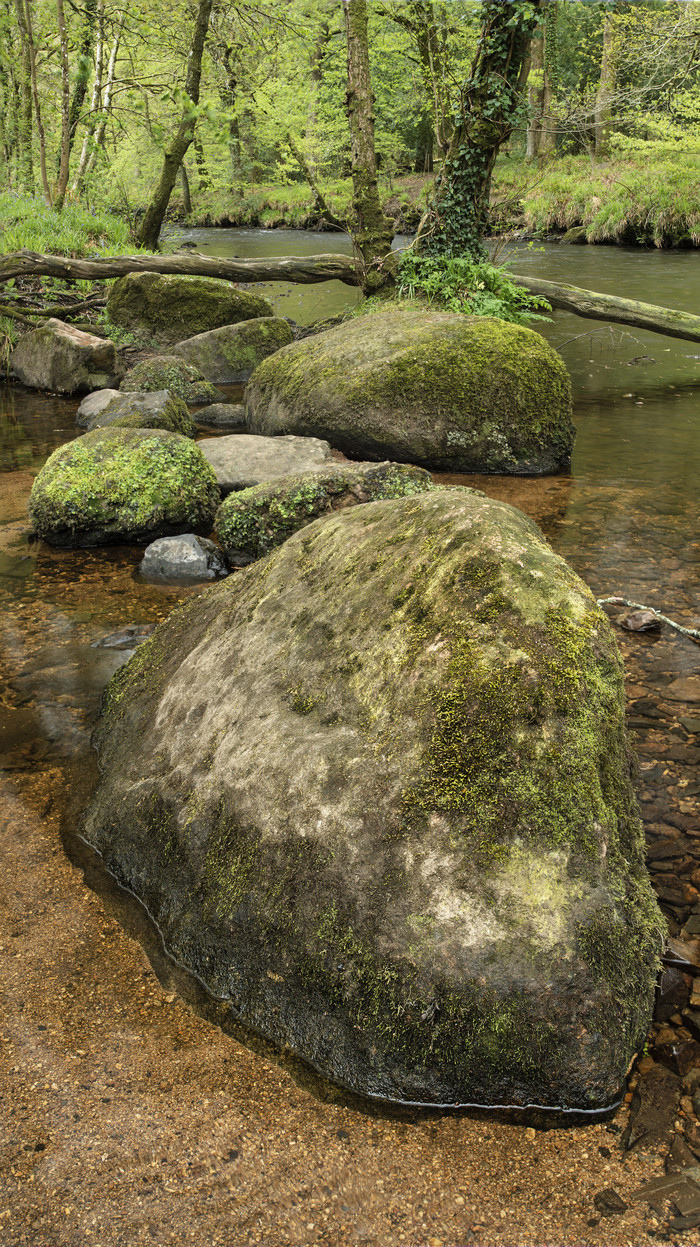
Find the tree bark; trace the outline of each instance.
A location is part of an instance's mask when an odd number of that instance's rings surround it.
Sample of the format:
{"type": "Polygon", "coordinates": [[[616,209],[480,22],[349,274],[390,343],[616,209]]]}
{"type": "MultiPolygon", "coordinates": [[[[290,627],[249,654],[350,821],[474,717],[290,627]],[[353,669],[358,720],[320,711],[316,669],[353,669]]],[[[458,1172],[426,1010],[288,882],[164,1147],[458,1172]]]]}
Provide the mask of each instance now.
{"type": "Polygon", "coordinates": [[[596,101],[594,131],[594,154],[596,158],[606,155],[609,138],[609,128],[615,73],[613,44],[614,40],[613,18],[611,12],[606,10],[604,15],[603,36],[603,43],[600,78],[596,101]]]}
{"type": "Polygon", "coordinates": [[[583,318],[606,321],[652,331],[659,334],[696,342],[700,341],[700,317],[683,311],[591,291],[566,284],[510,273],[509,277],[515,284],[547,299],[553,307],[571,312],[583,318]]]}
{"type": "Polygon", "coordinates": [[[436,180],[430,205],[419,227],[417,245],[419,251],[437,255],[465,254],[483,255],[482,239],[487,223],[491,178],[498,150],[511,134],[515,123],[528,66],[528,50],[531,38],[541,17],[543,0],[533,0],[518,13],[513,5],[502,0],[481,0],[482,23],[480,39],[469,77],[462,88],[459,115],[442,171],[436,180]]]}
{"type": "Polygon", "coordinates": [[[84,171],[84,178],[87,179],[90,175],[94,166],[98,149],[104,145],[107,125],[111,106],[117,59],[120,45],[122,31],[125,20],[125,13],[123,10],[118,16],[113,43],[109,58],[104,96],[102,103],[102,114],[94,135],[94,139],[84,171]]]}
{"type": "Polygon", "coordinates": [[[393,224],[383,213],[379,196],[377,176],[373,106],[369,61],[367,0],[343,0],[347,41],[348,86],[346,96],[346,106],[351,136],[353,193],[352,206],[352,238],[364,265],[365,275],[363,285],[366,292],[371,292],[386,284],[391,268],[386,262],[391,253],[393,237],[393,224]]]}
{"type": "Polygon", "coordinates": [[[72,149],[86,96],[88,83],[98,15],[98,0],[84,0],[84,20],[79,51],[77,72],[69,112],[69,151],[72,149]]]}
{"type": "Polygon", "coordinates": [[[286,140],[289,147],[308,183],[314,195],[315,206],[320,220],[334,227],[344,231],[347,226],[334,215],[329,207],[313,173],[304,156],[293,140],[289,131],[286,136],[286,140]]]}
{"type": "Polygon", "coordinates": [[[196,120],[194,109],[199,100],[202,61],[204,45],[210,22],[213,0],[199,0],[188,64],[185,92],[187,98],[176,134],[165,152],[161,176],[145,215],[138,237],[139,245],[156,250],[161,227],[181,163],[194,137],[196,120]]]}
{"type": "Polygon", "coordinates": [[[104,0],[100,0],[98,10],[98,29],[95,50],[95,67],[90,106],[79,162],[78,170],[73,183],[73,193],[79,193],[88,162],[91,144],[96,128],[101,98],[104,49],[104,0]]]}
{"type": "Polygon", "coordinates": [[[36,67],[36,61],[30,0],[25,0],[25,19],[28,42],[32,90],[34,101],[34,110],[39,141],[41,178],[46,203],[50,208],[52,201],[52,197],[47,175],[46,162],[46,146],[44,129],[41,114],[36,67]]]}
{"type": "Polygon", "coordinates": [[[180,172],[182,187],[184,212],[187,216],[191,216],[193,210],[192,205],[190,184],[188,175],[184,160],[180,168],[180,172]]]}
{"type": "Polygon", "coordinates": [[[308,257],[278,257],[255,260],[225,259],[201,255],[137,256],[108,257],[88,260],[79,260],[23,250],[0,257],[0,282],[19,276],[41,275],[67,279],[113,279],[132,272],[152,272],[220,277],[233,282],[290,281],[299,284],[315,284],[329,280],[339,280],[350,286],[362,285],[361,267],[350,257],[336,254],[324,254],[308,257]]]}
{"type": "Polygon", "coordinates": [[[20,181],[24,190],[32,195],[34,189],[32,88],[31,67],[31,54],[25,14],[22,0],[15,0],[15,9],[21,41],[21,57],[19,78],[20,86],[20,102],[18,114],[18,169],[20,181]]]}
{"type": "Polygon", "coordinates": [[[60,53],[62,88],[61,97],[61,136],[59,172],[53,206],[58,212],[62,209],[68,184],[70,155],[70,90],[68,48],[68,43],[63,0],[56,0],[56,6],[60,43],[60,53]]]}
{"type": "Polygon", "coordinates": [[[530,60],[528,86],[528,107],[529,117],[526,138],[526,160],[530,162],[537,161],[539,150],[544,102],[544,35],[538,31],[533,37],[530,44],[530,60]]]}

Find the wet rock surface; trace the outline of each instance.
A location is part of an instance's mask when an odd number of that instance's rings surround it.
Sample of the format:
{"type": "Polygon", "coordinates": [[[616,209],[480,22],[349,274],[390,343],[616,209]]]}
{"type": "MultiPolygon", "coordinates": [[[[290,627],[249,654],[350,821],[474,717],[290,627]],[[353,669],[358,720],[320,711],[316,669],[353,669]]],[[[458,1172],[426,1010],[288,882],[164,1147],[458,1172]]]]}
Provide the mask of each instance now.
{"type": "Polygon", "coordinates": [[[208,427],[243,430],[246,426],[245,408],[243,404],[231,403],[214,403],[201,408],[197,412],[197,423],[208,427]]]}
{"type": "Polygon", "coordinates": [[[222,494],[226,495],[234,491],[243,490],[269,480],[294,473],[307,472],[327,464],[333,459],[329,443],[316,438],[291,436],[267,437],[240,434],[228,437],[206,438],[198,440],[197,446],[212,467],[222,494]]]}

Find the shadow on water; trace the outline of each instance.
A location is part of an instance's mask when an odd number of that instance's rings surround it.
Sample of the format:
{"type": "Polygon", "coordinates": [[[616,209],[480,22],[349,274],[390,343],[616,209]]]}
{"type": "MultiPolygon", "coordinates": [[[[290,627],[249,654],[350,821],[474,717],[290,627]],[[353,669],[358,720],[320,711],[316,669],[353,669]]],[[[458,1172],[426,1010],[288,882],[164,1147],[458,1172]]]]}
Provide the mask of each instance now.
{"type": "MultiPolygon", "coordinates": [[[[98,778],[89,738],[103,687],[126,655],[93,646],[103,634],[128,624],[154,624],[193,588],[147,585],[137,574],[142,548],[112,547],[89,551],[57,551],[31,539],[25,508],[33,477],[53,449],[76,436],[76,399],[62,399],[5,385],[0,392],[0,740],[0,767],[10,773],[59,766],[69,797],[62,811],[65,849],[114,917],[142,944],[163,986],[181,996],[195,1011],[288,1072],[318,1098],[372,1114],[412,1119],[446,1112],[374,1103],[330,1084],[292,1053],[283,1052],[236,1021],[227,1002],[215,1000],[194,977],[171,960],[143,906],[108,875],[98,855],[79,839],[76,828],[98,778]]],[[[599,597],[615,592],[658,608],[683,623],[697,627],[700,541],[697,526],[697,481],[700,474],[700,364],[689,345],[639,332],[633,341],[597,330],[581,335],[581,321],[559,313],[543,330],[553,343],[564,343],[563,356],[573,376],[578,433],[571,473],[542,479],[440,476],[441,483],[467,485],[526,511],[599,597]]],[[[698,648],[665,631],[654,638],[619,633],[633,705],[641,707],[637,745],[642,761],[642,803],[650,830],[683,808],[681,797],[692,790],[695,734],[684,724],[695,724],[666,694],[673,681],[698,671],[698,648]]],[[[551,249],[518,259],[517,267],[536,266],[543,275],[679,306],[691,306],[700,287],[700,254],[644,254],[605,249],[551,249]]],[[[217,254],[308,254],[319,249],[319,236],[301,231],[184,231],[170,241],[186,238],[217,254]]],[[[300,291],[268,290],[280,311],[302,321],[333,314],[356,299],[355,291],[336,283],[300,291]]],[[[527,1119],[539,1127],[591,1119],[589,1114],[562,1115],[531,1111],[527,1119]]],[[[669,901],[664,909],[677,931],[687,911],[669,901]]],[[[348,241],[334,237],[323,249],[342,250],[348,241]]]]}

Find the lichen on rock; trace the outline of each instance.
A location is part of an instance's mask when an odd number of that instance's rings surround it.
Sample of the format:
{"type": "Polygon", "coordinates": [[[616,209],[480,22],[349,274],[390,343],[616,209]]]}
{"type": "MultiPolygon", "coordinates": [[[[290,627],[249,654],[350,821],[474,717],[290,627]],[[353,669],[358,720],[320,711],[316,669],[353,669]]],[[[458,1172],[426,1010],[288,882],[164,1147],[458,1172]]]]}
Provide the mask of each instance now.
{"type": "Polygon", "coordinates": [[[146,903],[170,949],[245,1021],[344,1085],[389,1100],[599,1108],[612,1102],[648,1030],[663,926],[646,873],[624,721],[623,668],[611,628],[589,591],[522,513],[467,489],[440,489],[345,509],[310,524],[260,561],[175,610],[109,683],[97,737],[103,777],[82,828],[111,871],[146,903]]]}
{"type": "Polygon", "coordinates": [[[29,502],[29,514],[37,533],[53,546],[88,546],[118,542],[136,542],[188,531],[209,531],[219,499],[219,492],[210,466],[190,439],[159,429],[134,429],[119,428],[92,431],[54,451],[34,481],[29,502]]]}
{"type": "Polygon", "coordinates": [[[415,466],[387,462],[383,463],[335,463],[328,467],[278,478],[229,495],[224,500],[216,515],[216,535],[234,565],[244,565],[264,555],[320,516],[347,507],[381,499],[406,496],[436,488],[428,472],[415,466]]]}
{"type": "Polygon", "coordinates": [[[292,433],[322,437],[351,457],[411,462],[440,471],[533,475],[558,471],[569,464],[574,437],[570,382],[564,363],[544,339],[531,329],[494,319],[411,308],[382,311],[356,319],[282,349],[258,365],[246,389],[247,424],[251,432],[272,435],[292,433]]]}

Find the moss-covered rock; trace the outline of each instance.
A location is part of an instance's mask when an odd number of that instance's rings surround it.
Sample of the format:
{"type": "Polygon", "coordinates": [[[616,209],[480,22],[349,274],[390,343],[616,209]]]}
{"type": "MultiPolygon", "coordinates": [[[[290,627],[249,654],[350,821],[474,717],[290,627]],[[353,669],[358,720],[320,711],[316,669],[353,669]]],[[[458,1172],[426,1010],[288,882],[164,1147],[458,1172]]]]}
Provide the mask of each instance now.
{"type": "Polygon", "coordinates": [[[159,428],[191,438],[195,436],[196,427],[183,400],[166,390],[141,393],[135,392],[122,393],[110,391],[111,396],[106,403],[96,402],[94,412],[88,399],[79,409],[75,423],[89,431],[101,428],[159,428]]]}
{"type": "Polygon", "coordinates": [[[274,315],[271,304],[264,298],[236,288],[227,281],[205,277],[148,273],[131,273],[117,280],[110,289],[106,312],[111,321],[145,339],[155,340],[163,345],[171,345],[196,334],[241,321],[274,315]]]}
{"type": "Polygon", "coordinates": [[[211,468],[191,440],[163,429],[116,429],[96,430],[60,447],[50,456],[34,482],[29,501],[29,515],[39,535],[52,545],[76,547],[122,542],[137,542],[189,531],[208,533],[219,501],[219,492],[211,468]]]}
{"type": "Polygon", "coordinates": [[[602,1106],[618,1094],[629,1060],[647,1036],[662,927],[643,862],[643,837],[630,776],[621,660],[609,624],[586,587],[520,512],[467,489],[450,489],[350,508],[312,523],[262,560],[176,609],[110,682],[97,735],[103,777],[82,829],[113,873],[145,901],[173,955],[194,970],[244,1021],[299,1053],[331,1078],[366,1093],[403,1101],[602,1106]]]}
{"type": "Polygon", "coordinates": [[[218,401],[224,397],[211,382],[207,381],[198,369],[177,356],[171,355],[158,355],[141,362],[127,372],[120,385],[120,392],[148,392],[166,390],[192,404],[210,404],[218,401]]]}
{"type": "Polygon", "coordinates": [[[219,384],[246,381],[260,362],[278,350],[292,342],[293,336],[288,321],[279,317],[262,317],[198,334],[173,346],[173,353],[198,368],[209,381],[219,384]]]}
{"type": "Polygon", "coordinates": [[[569,463],[574,435],[571,413],[571,385],[563,362],[545,340],[532,330],[494,319],[414,309],[394,309],[362,317],[287,347],[259,364],[246,389],[247,424],[251,432],[267,434],[294,433],[324,438],[350,456],[414,462],[438,471],[528,474],[555,472],[569,463]]]}
{"type": "Polygon", "coordinates": [[[321,516],[346,507],[383,499],[407,496],[435,488],[428,472],[415,466],[387,462],[352,464],[335,463],[327,468],[283,477],[228,495],[216,515],[216,536],[234,565],[242,566],[264,555],[288,539],[292,534],[321,516]]]}
{"type": "Polygon", "coordinates": [[[88,392],[111,384],[121,372],[114,343],[78,329],[55,318],[51,318],[42,325],[24,334],[13,351],[10,361],[11,372],[24,384],[30,387],[61,393],[88,392]]]}

